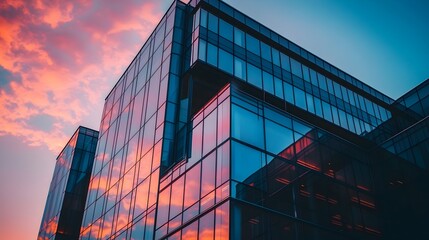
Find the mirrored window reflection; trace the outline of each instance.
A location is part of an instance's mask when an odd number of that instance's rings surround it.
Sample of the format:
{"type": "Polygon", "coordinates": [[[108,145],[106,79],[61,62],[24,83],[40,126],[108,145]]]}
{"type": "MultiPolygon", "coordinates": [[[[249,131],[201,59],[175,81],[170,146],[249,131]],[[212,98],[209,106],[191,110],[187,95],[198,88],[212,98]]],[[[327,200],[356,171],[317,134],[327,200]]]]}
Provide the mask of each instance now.
{"type": "Polygon", "coordinates": [[[203,127],[202,129],[203,124],[201,123],[200,123],[193,129],[192,134],[192,140],[191,158],[187,161],[189,161],[191,165],[200,159],[201,159],[202,149],[202,141],[203,131],[202,133],[203,127]]]}
{"type": "Polygon", "coordinates": [[[199,239],[213,239],[214,237],[214,211],[212,211],[201,217],[199,221],[199,232],[198,230],[199,239]]]}
{"type": "Polygon", "coordinates": [[[229,201],[216,208],[215,213],[215,239],[220,240],[225,240],[229,239],[229,201]]]}
{"type": "Polygon", "coordinates": [[[332,122],[333,121],[332,116],[331,108],[330,104],[326,103],[328,102],[322,101],[323,113],[324,118],[327,119],[327,120],[332,122]]]}
{"type": "Polygon", "coordinates": [[[206,53],[207,45],[206,47],[207,43],[203,40],[200,40],[199,43],[198,58],[201,60],[206,61],[206,53]]]}
{"type": "Polygon", "coordinates": [[[280,155],[282,151],[283,151],[293,144],[294,140],[293,137],[293,133],[290,129],[278,124],[268,120],[265,120],[265,131],[266,145],[266,149],[267,151],[277,155],[280,155]]]}
{"type": "Polygon", "coordinates": [[[216,152],[213,152],[205,158],[202,162],[202,171],[201,173],[203,177],[201,180],[201,196],[204,196],[215,189],[215,182],[216,170],[215,172],[216,166],[216,152]]]}
{"type": "Polygon", "coordinates": [[[225,21],[221,19],[219,21],[219,32],[220,36],[221,36],[230,41],[233,42],[233,26],[225,21]]]}
{"type": "Polygon", "coordinates": [[[280,66],[280,54],[278,50],[274,48],[272,48],[272,60],[274,65],[280,66]]]}
{"type": "Polygon", "coordinates": [[[313,100],[313,96],[311,94],[307,93],[305,94],[306,96],[307,106],[307,110],[312,113],[315,114],[315,112],[313,100]]]}
{"type": "Polygon", "coordinates": [[[294,87],[294,90],[295,104],[299,107],[303,109],[307,109],[306,103],[306,99],[304,91],[301,90],[301,89],[294,87]]]}
{"type": "Polygon", "coordinates": [[[169,186],[161,192],[159,193],[158,202],[157,221],[157,226],[161,226],[165,223],[166,223],[168,219],[168,215],[170,200],[170,194],[171,186],[169,186]]]}
{"type": "Polygon", "coordinates": [[[207,28],[207,15],[208,15],[207,11],[206,11],[203,9],[201,9],[201,15],[200,19],[201,23],[201,26],[207,28]]]}
{"type": "Polygon", "coordinates": [[[200,181],[200,171],[201,167],[199,162],[197,165],[196,165],[186,173],[185,185],[186,185],[184,192],[184,209],[185,209],[193,205],[193,204],[199,200],[200,195],[200,191],[195,189],[199,189],[200,181]]]}
{"type": "MultiPolygon", "coordinates": [[[[371,115],[365,122],[364,125],[369,124],[368,129],[371,129],[387,117],[384,109],[377,105],[326,77],[276,49],[275,49],[251,35],[233,26],[227,22],[213,15],[207,14],[207,24],[212,26],[213,31],[217,27],[220,35],[226,39],[233,40],[236,46],[246,47],[248,51],[249,64],[242,58],[246,56],[245,52],[236,48],[241,58],[237,57],[229,52],[207,43],[203,42],[200,46],[199,59],[205,59],[209,63],[216,66],[229,73],[233,73],[238,78],[245,80],[251,84],[287,101],[340,126],[342,126],[335,116],[328,114],[326,116],[320,111],[318,101],[314,99],[314,105],[312,98],[317,97],[324,101],[332,107],[336,107],[355,117],[360,116],[358,111],[352,108],[356,106],[371,115]],[[265,72],[273,71],[274,77],[272,81],[265,72]],[[283,80],[288,83],[281,87],[277,87],[283,84],[283,80]],[[284,71],[275,68],[275,66],[280,66],[284,71]],[[310,83],[316,87],[304,84],[306,82],[310,83]],[[203,51],[206,44],[208,49],[207,51],[203,51]],[[295,90],[293,86],[297,86],[300,90],[295,90]],[[262,68],[257,65],[262,63],[262,68]],[[304,98],[303,95],[301,91],[304,91],[304,98]],[[282,74],[284,79],[280,78],[282,74]]],[[[355,133],[359,129],[354,126],[347,128],[355,133]]],[[[228,48],[225,41],[223,41],[222,46],[228,48]]]]}
{"type": "Polygon", "coordinates": [[[262,58],[266,59],[266,60],[271,62],[272,61],[271,54],[271,47],[266,44],[262,42],[261,43],[261,54],[262,58]]]}
{"type": "Polygon", "coordinates": [[[214,15],[210,13],[208,15],[208,29],[213,32],[217,33],[218,31],[218,18],[214,15]]]}
{"type": "Polygon", "coordinates": [[[216,147],[216,137],[217,115],[217,111],[212,111],[204,120],[203,144],[203,155],[207,154],[210,151],[216,147]]]}
{"type": "Polygon", "coordinates": [[[275,94],[274,90],[274,86],[273,77],[272,75],[264,71],[263,72],[263,89],[268,92],[274,95],[275,94]]]}
{"type": "Polygon", "coordinates": [[[282,80],[276,77],[274,77],[274,81],[275,93],[276,96],[282,99],[284,99],[283,92],[283,84],[282,80]]]}
{"type": "Polygon", "coordinates": [[[249,34],[246,33],[246,44],[247,50],[259,56],[260,56],[260,41],[254,37],[249,34]]]}
{"type": "Polygon", "coordinates": [[[245,35],[243,31],[237,28],[234,28],[234,43],[239,46],[244,48],[246,47],[245,42],[245,35]]]}
{"type": "Polygon", "coordinates": [[[182,230],[182,239],[198,239],[198,221],[196,221],[186,227],[182,230]]]}
{"type": "Polygon", "coordinates": [[[289,56],[286,55],[282,53],[280,53],[281,65],[281,67],[285,70],[289,71],[290,73],[290,60],[289,56]]]}
{"type": "MultiPolygon", "coordinates": [[[[324,75],[318,73],[317,76],[318,74],[318,78],[319,86],[322,90],[327,91],[328,91],[326,83],[326,79],[324,75]]],[[[341,96],[340,94],[339,96],[341,96]]]]}
{"type": "Polygon", "coordinates": [[[323,114],[321,100],[319,98],[315,97],[314,96],[315,110],[316,115],[317,115],[322,118],[323,118],[323,114]]]}
{"type": "Polygon", "coordinates": [[[241,59],[237,57],[234,57],[234,75],[239,78],[242,79],[246,79],[246,63],[241,59]]]}
{"type": "Polygon", "coordinates": [[[232,142],[232,157],[231,161],[232,165],[232,179],[240,182],[244,182],[248,179],[254,174],[258,172],[258,170],[265,166],[265,154],[252,148],[246,146],[236,142],[232,142]]]}
{"type": "Polygon", "coordinates": [[[183,205],[184,187],[184,176],[182,176],[172,184],[171,195],[170,210],[169,215],[169,219],[172,219],[182,212],[183,205]]]}
{"type": "Polygon", "coordinates": [[[230,104],[229,97],[228,99],[221,103],[218,107],[218,144],[222,143],[225,140],[229,137],[230,123],[230,104]]]}
{"type": "Polygon", "coordinates": [[[212,65],[217,66],[218,56],[218,51],[217,53],[218,48],[215,46],[209,43],[208,42],[207,55],[207,62],[212,65]]]}
{"type": "Polygon", "coordinates": [[[263,133],[263,118],[254,113],[237,106],[233,104],[232,113],[232,135],[233,137],[253,145],[262,149],[264,148],[263,133]],[[253,131],[249,131],[250,128],[253,131]]]}
{"type": "Polygon", "coordinates": [[[233,74],[233,55],[221,49],[219,49],[219,68],[231,74],[233,74]]]}
{"type": "Polygon", "coordinates": [[[253,85],[259,88],[262,88],[262,79],[261,70],[257,67],[249,63],[247,65],[248,82],[253,85]]]}
{"type": "Polygon", "coordinates": [[[294,97],[293,88],[291,84],[284,82],[283,81],[284,92],[285,100],[289,102],[290,103],[294,104],[294,97]]]}
{"type": "Polygon", "coordinates": [[[217,165],[216,172],[217,170],[216,177],[216,186],[219,186],[228,180],[229,180],[230,174],[230,146],[229,142],[226,142],[218,148],[217,153],[217,165]]]}
{"type": "Polygon", "coordinates": [[[292,58],[290,58],[291,69],[293,74],[301,78],[302,78],[302,76],[301,63],[297,61],[292,58]]]}

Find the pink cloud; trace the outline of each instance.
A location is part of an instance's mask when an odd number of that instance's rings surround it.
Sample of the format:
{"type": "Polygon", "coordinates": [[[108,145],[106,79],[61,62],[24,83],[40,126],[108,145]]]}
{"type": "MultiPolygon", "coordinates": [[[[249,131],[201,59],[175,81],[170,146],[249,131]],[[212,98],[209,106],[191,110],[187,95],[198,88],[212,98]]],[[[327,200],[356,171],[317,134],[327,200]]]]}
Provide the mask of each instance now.
{"type": "Polygon", "coordinates": [[[46,146],[57,155],[76,127],[81,124],[98,129],[105,96],[135,55],[162,16],[165,9],[161,9],[160,2],[154,0],[148,1],[62,1],[58,0],[52,1],[38,0],[29,2],[25,1],[7,1],[0,4],[0,27],[2,31],[0,37],[0,66],[8,73],[7,86],[0,88],[0,136],[18,136],[30,146],[46,146]],[[51,119],[45,123],[52,126],[37,128],[29,122],[33,119],[51,119]]]}

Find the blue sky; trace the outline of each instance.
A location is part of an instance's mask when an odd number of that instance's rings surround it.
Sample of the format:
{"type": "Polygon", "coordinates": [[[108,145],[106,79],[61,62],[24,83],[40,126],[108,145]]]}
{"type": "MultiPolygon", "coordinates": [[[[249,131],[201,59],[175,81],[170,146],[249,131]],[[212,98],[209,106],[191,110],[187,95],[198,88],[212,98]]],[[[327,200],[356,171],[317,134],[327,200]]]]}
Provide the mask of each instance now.
{"type": "Polygon", "coordinates": [[[361,1],[317,0],[268,0],[264,1],[250,0],[228,0],[227,2],[258,21],[318,56],[380,91],[395,99],[419,83],[429,78],[429,1],[375,1],[365,0],[361,1]]]}

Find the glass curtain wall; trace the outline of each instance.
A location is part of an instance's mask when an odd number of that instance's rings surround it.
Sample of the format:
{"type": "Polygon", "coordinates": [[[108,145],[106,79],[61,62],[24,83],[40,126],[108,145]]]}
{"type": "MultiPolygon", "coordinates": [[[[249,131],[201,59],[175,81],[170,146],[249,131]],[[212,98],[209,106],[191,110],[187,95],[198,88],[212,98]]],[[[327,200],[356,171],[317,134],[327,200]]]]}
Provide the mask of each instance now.
{"type": "Polygon", "coordinates": [[[38,240],[53,239],[69,239],[78,238],[80,230],[91,171],[93,165],[98,136],[98,132],[84,127],[79,127],[61,152],[57,158],[53,176],[48,194],[47,200],[38,236],[38,240]]]}
{"type": "Polygon", "coordinates": [[[152,239],[154,235],[161,159],[170,152],[161,150],[171,145],[175,134],[173,125],[176,112],[175,97],[178,93],[182,41],[184,29],[185,4],[175,1],[149,38],[110,93],[106,99],[100,130],[100,138],[91,180],[81,235],[81,239],[104,239],[109,238],[126,239],[152,239]]]}

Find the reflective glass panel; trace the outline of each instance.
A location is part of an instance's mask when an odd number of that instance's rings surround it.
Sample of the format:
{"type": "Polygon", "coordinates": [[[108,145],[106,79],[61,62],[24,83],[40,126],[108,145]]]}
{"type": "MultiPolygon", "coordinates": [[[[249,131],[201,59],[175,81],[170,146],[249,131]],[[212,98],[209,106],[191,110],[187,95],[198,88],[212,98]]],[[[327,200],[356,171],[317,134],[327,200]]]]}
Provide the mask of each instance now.
{"type": "Polygon", "coordinates": [[[263,118],[254,113],[237,106],[233,104],[232,115],[232,136],[238,139],[258,147],[264,148],[263,133],[263,118]]]}

